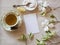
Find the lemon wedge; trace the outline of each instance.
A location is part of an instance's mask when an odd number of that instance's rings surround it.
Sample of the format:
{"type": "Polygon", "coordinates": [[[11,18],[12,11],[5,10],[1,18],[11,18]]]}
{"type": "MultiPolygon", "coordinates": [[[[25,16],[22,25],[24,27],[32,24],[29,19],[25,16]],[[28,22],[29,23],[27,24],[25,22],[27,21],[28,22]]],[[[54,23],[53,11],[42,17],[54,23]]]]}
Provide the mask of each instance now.
{"type": "Polygon", "coordinates": [[[17,7],[17,10],[21,12],[25,12],[26,11],[25,8],[21,7],[17,7]]]}

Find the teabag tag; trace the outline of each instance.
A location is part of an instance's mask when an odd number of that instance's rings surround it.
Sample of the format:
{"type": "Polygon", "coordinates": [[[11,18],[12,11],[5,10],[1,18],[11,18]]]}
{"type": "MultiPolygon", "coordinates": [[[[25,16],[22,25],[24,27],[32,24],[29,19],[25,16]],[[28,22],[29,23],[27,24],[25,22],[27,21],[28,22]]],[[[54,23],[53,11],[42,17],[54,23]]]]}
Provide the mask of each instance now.
{"type": "Polygon", "coordinates": [[[23,16],[26,28],[26,32],[27,34],[34,33],[32,34],[37,33],[39,32],[39,29],[37,19],[36,14],[28,14],[23,16]]]}

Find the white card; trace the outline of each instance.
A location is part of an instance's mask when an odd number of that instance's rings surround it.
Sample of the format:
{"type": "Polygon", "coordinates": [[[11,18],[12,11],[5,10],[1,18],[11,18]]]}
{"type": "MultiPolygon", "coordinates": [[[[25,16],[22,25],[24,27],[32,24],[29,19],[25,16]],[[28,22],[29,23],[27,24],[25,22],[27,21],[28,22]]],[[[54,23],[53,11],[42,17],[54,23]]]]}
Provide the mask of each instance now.
{"type": "Polygon", "coordinates": [[[37,19],[36,14],[28,14],[23,16],[25,24],[26,30],[27,35],[28,34],[33,33],[38,33],[39,31],[39,29],[37,19]]]}

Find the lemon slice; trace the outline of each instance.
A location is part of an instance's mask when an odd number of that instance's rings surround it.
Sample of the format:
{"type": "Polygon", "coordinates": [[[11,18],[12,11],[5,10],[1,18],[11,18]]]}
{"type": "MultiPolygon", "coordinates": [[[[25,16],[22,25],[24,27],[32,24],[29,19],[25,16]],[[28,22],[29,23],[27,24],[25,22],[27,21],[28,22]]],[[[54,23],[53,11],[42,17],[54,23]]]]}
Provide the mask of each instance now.
{"type": "Polygon", "coordinates": [[[26,11],[25,8],[21,7],[17,7],[17,10],[21,12],[25,12],[26,11]]]}

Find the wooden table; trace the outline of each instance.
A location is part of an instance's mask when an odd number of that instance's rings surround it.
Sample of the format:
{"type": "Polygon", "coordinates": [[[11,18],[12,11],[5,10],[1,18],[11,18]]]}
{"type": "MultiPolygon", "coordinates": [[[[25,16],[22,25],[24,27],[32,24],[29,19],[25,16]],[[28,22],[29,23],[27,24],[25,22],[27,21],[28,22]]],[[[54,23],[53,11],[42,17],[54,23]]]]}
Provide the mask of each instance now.
{"type": "MultiPolygon", "coordinates": [[[[24,22],[18,31],[15,31],[15,32],[8,32],[4,30],[0,25],[0,45],[26,45],[26,42],[22,42],[17,40],[18,37],[20,36],[22,33],[25,33],[25,27],[24,27],[24,22]]],[[[0,0],[0,17],[1,15],[4,15],[5,12],[8,12],[9,10],[12,10],[13,8],[12,6],[13,4],[21,4],[23,0],[0,0]]],[[[43,28],[41,28],[41,24],[40,24],[41,23],[41,20],[43,17],[40,16],[40,15],[37,15],[38,19],[39,28],[40,28],[40,33],[37,34],[35,34],[35,36],[34,36],[34,40],[31,41],[31,40],[28,39],[27,41],[27,45],[36,45],[36,40],[35,39],[40,39],[41,41],[42,35],[44,35],[45,32],[43,31],[43,28]]],[[[54,8],[60,6],[60,0],[48,0],[48,2],[51,7],[54,8]]],[[[57,9],[57,10],[53,11],[53,14],[56,16],[59,21],[60,21],[60,9],[57,9]]],[[[58,24],[56,25],[56,29],[54,30],[55,31],[57,32],[57,35],[59,35],[60,36],[60,24],[58,24]]],[[[38,13],[38,11],[36,12],[37,9],[34,11],[33,12],[27,12],[25,14],[22,14],[22,15],[28,14],[28,13],[38,13]]],[[[58,38],[60,38],[60,37],[57,37],[57,40],[56,41],[58,41],[58,38]]],[[[48,42],[48,45],[50,44],[50,42],[48,42]]],[[[45,17],[44,17],[45,18],[45,17]]],[[[52,40],[53,41],[53,40],[52,40]]],[[[60,45],[60,44],[59,45],[60,45]]]]}

